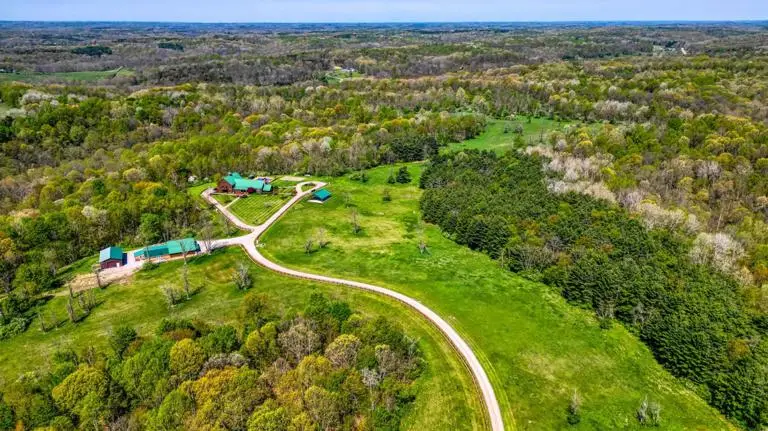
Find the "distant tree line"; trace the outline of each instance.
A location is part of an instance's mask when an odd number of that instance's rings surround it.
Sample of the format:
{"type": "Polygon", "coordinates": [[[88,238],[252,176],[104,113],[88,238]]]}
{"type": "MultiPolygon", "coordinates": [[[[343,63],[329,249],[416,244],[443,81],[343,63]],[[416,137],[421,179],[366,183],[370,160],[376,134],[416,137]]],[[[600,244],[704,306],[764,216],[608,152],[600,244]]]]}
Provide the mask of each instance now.
{"type": "Polygon", "coordinates": [[[160,42],[159,44],[158,42],[158,47],[164,49],[169,49],[177,51],[183,51],[184,49],[184,45],[180,43],[176,42],[160,42]]]}
{"type": "Polygon", "coordinates": [[[71,53],[81,55],[86,55],[94,57],[99,57],[103,55],[112,55],[112,49],[106,46],[95,45],[97,46],[91,46],[79,47],[72,49],[71,53]]]}

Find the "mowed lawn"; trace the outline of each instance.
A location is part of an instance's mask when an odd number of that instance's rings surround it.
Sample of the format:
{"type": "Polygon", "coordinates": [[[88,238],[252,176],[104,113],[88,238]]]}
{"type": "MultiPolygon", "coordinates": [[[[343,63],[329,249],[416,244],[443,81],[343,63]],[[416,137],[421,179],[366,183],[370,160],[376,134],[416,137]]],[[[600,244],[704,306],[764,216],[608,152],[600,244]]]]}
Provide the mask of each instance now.
{"type": "Polygon", "coordinates": [[[531,118],[519,116],[512,120],[499,120],[493,119],[489,121],[485,132],[475,138],[456,143],[450,144],[444,151],[471,149],[489,150],[501,153],[516,148],[515,140],[518,135],[515,131],[518,126],[522,126],[523,132],[521,136],[525,145],[534,145],[546,137],[547,131],[558,130],[572,123],[555,121],[545,118],[531,118]]]}
{"type": "Polygon", "coordinates": [[[240,249],[230,248],[190,260],[190,281],[201,290],[189,301],[168,310],[159,287],[165,284],[180,284],[181,261],[165,263],[152,271],[136,273],[128,282],[97,291],[99,306],[81,322],[74,324],[67,321],[65,308],[66,296],[56,297],[43,307],[42,312],[62,321],[61,326],[46,333],[41,332],[37,318],[25,333],[0,342],[0,388],[3,381],[11,381],[24,372],[48,368],[52,353],[59,348],[73,348],[79,351],[91,345],[102,352],[108,350],[108,335],[115,326],[125,324],[135,327],[141,335],[151,335],[163,318],[199,318],[213,324],[235,323],[237,310],[245,293],[236,289],[230,277],[239,261],[249,265],[254,281],[253,291],[266,295],[269,301],[270,312],[285,313],[302,310],[312,292],[321,292],[331,297],[349,302],[353,309],[367,316],[386,316],[402,325],[408,334],[419,339],[427,364],[424,374],[416,381],[416,403],[405,419],[405,429],[422,430],[479,430],[484,428],[481,402],[466,368],[447,342],[425,319],[392,300],[373,294],[332,285],[318,284],[281,276],[253,264],[240,249]]]}
{"type": "Polygon", "coordinates": [[[213,195],[212,195],[216,201],[223,205],[226,205],[232,202],[236,199],[236,196],[225,194],[215,194],[213,195]]]}
{"type": "Polygon", "coordinates": [[[577,391],[583,401],[581,423],[573,429],[641,429],[635,415],[644,397],[661,404],[662,429],[729,429],[731,425],[700,398],[662,368],[644,345],[619,324],[608,330],[601,330],[592,313],[567,304],[555,289],[522,278],[500,268],[495,261],[445,238],[436,226],[421,224],[418,203],[421,192],[417,187],[420,164],[410,164],[413,185],[392,185],[385,183],[390,167],[369,170],[370,180],[364,184],[345,178],[331,178],[327,187],[334,195],[324,205],[300,202],[266,233],[262,253],[285,266],[312,272],[378,284],[414,297],[437,312],[456,328],[473,348],[489,374],[498,396],[508,429],[552,430],[566,428],[566,411],[573,392],[577,391]],[[316,238],[322,227],[328,246],[307,255],[304,247],[307,239],[316,238]],[[350,219],[353,210],[357,212],[362,231],[355,236],[350,219]],[[418,245],[421,237],[427,242],[429,253],[420,253],[418,245]],[[386,188],[393,200],[386,203],[381,199],[386,188]],[[351,201],[349,208],[342,198],[346,193],[351,201]]]}
{"type": "Polygon", "coordinates": [[[277,194],[254,194],[240,199],[227,208],[245,222],[254,225],[259,225],[263,223],[284,204],[293,196],[290,192],[289,188],[277,194]]]}

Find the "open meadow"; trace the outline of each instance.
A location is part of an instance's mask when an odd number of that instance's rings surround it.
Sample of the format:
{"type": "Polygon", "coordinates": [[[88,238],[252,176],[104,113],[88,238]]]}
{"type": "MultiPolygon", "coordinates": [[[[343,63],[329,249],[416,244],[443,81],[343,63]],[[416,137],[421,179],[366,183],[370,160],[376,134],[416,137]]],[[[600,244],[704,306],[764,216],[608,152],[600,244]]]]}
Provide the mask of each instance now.
{"type": "Polygon", "coordinates": [[[474,138],[451,144],[443,150],[448,151],[472,149],[487,150],[502,153],[509,150],[537,144],[546,137],[546,133],[555,130],[560,130],[573,122],[556,121],[547,118],[518,116],[511,120],[490,119],[484,133],[474,138]]]}
{"type": "Polygon", "coordinates": [[[552,288],[522,278],[499,268],[496,262],[482,254],[458,245],[442,236],[438,228],[420,223],[418,202],[421,192],[417,186],[421,164],[408,164],[414,182],[406,185],[393,185],[385,182],[392,168],[386,166],[369,170],[370,181],[363,183],[344,178],[328,178],[327,189],[335,195],[324,205],[301,202],[265,234],[262,253],[283,265],[305,271],[347,278],[380,285],[414,297],[440,314],[456,328],[473,348],[486,369],[495,387],[509,429],[558,429],[566,423],[566,409],[575,390],[583,400],[581,429],[638,429],[635,411],[646,397],[659,403],[663,409],[665,429],[728,429],[730,425],[700,398],[662,368],[644,345],[619,324],[603,331],[592,313],[571,306],[552,288]],[[353,233],[351,217],[357,217],[361,230],[353,233]],[[316,245],[310,254],[305,249],[309,239],[316,245]],[[318,246],[320,237],[328,244],[322,248],[318,246]],[[419,242],[427,246],[424,252],[420,251],[419,242]],[[383,201],[387,193],[392,201],[383,201]]]}

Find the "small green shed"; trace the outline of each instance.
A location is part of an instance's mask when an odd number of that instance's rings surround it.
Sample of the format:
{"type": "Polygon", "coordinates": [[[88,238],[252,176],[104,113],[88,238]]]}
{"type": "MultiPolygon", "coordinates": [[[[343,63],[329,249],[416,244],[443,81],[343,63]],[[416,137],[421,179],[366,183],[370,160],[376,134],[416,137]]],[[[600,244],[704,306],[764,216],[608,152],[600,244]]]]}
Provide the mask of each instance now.
{"type": "Polygon", "coordinates": [[[332,195],[329,191],[323,188],[323,189],[318,190],[313,193],[313,198],[322,202],[324,202],[329,199],[332,195]]]}

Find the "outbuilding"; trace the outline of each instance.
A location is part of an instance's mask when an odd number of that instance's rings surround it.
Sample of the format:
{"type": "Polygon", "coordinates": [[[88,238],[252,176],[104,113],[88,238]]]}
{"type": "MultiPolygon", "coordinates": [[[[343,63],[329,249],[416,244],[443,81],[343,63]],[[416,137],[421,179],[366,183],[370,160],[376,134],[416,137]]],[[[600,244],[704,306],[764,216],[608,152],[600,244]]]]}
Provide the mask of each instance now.
{"type": "Polygon", "coordinates": [[[126,256],[121,247],[112,246],[101,250],[99,254],[99,264],[101,269],[115,268],[124,265],[126,260],[126,256]]]}
{"type": "Polygon", "coordinates": [[[192,255],[197,253],[201,250],[199,245],[197,241],[192,238],[184,238],[186,239],[170,241],[166,243],[168,254],[171,258],[182,257],[185,253],[188,255],[192,255]]]}
{"type": "Polygon", "coordinates": [[[166,258],[170,259],[175,258],[182,257],[186,254],[188,256],[195,255],[201,251],[199,244],[194,238],[184,238],[186,239],[168,241],[167,243],[153,245],[137,250],[134,254],[135,260],[143,260],[157,258],[165,259],[166,258]]]}
{"type": "Polygon", "coordinates": [[[332,196],[330,192],[325,189],[320,189],[313,193],[313,199],[323,202],[327,200],[332,196]]]}

